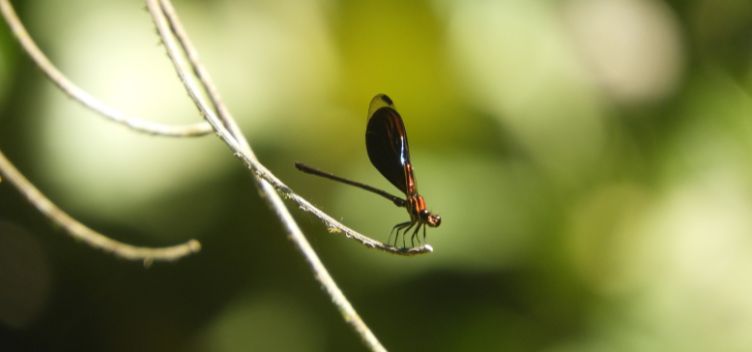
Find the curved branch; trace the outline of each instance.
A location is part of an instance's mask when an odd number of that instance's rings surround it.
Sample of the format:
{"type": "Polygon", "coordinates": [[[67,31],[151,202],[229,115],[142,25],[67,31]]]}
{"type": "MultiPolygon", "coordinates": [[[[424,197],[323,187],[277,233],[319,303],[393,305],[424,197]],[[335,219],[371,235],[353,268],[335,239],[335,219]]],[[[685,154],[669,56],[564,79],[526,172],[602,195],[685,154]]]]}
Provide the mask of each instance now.
{"type": "Polygon", "coordinates": [[[25,52],[29,55],[42,72],[67,95],[89,109],[113,121],[124,125],[136,131],[147,134],[172,137],[189,137],[202,136],[212,132],[212,128],[204,121],[187,125],[168,125],[150,121],[134,116],[129,116],[123,112],[113,108],[98,100],[76,85],[54,66],[34,42],[15,12],[9,0],[0,0],[0,11],[13,33],[25,52]]]}
{"type": "MultiPolygon", "coordinates": [[[[147,6],[176,71],[191,98],[201,113],[225,142],[256,176],[266,200],[282,221],[291,239],[301,252],[315,273],[315,277],[322,285],[346,321],[358,334],[366,345],[373,351],[386,351],[383,346],[354,309],[337,285],[307,240],[277,192],[292,198],[296,197],[299,205],[307,204],[309,211],[315,208],[296,195],[286,186],[260,164],[232,118],[226,110],[219,108],[222,120],[209,107],[204,100],[179,51],[172,35],[176,36],[184,50],[183,54],[189,56],[193,70],[199,77],[208,93],[216,95],[209,77],[199,72],[204,72],[180,24],[169,0],[146,0],[147,6]]],[[[319,218],[330,226],[335,221],[327,216],[328,219],[319,218]]],[[[212,98],[221,105],[221,100],[212,98]]]]}
{"type": "MultiPolygon", "coordinates": [[[[348,227],[330,216],[293,191],[262,164],[258,160],[231,116],[219,97],[216,89],[207,73],[198,60],[198,56],[191,44],[177,17],[174,8],[169,1],[160,0],[160,7],[170,29],[185,52],[190,62],[192,69],[205,89],[213,104],[219,107],[216,114],[204,100],[197,85],[188,74],[188,68],[177,68],[180,64],[184,66],[176,48],[170,48],[176,45],[168,33],[164,35],[160,32],[168,54],[175,64],[180,78],[187,90],[194,103],[207,121],[212,125],[221,139],[231,148],[235,156],[240,159],[256,176],[268,182],[280,193],[297,204],[301,210],[309,212],[325,224],[329,232],[343,234],[348,238],[353,239],[368,247],[399,255],[405,255],[409,256],[430,253],[434,249],[428,244],[406,249],[389,245],[362,234],[348,227]]],[[[161,16],[152,12],[153,20],[157,22],[156,16],[161,16]]]]}
{"type": "MultiPolygon", "coordinates": [[[[198,53],[192,45],[188,36],[177,16],[176,12],[170,1],[159,3],[172,32],[176,38],[187,58],[195,75],[199,80],[208,96],[214,109],[218,114],[218,116],[231,131],[241,140],[245,140],[242,134],[226,106],[223,102],[216,87],[211,79],[208,72],[200,63],[198,53]]],[[[245,151],[253,156],[254,152],[249,148],[245,151]]]]}
{"type": "MultiPolygon", "coordinates": [[[[374,239],[358,232],[343,224],[332,217],[312,204],[307,200],[296,193],[280,180],[263,165],[260,162],[249,159],[241,153],[235,153],[236,157],[240,158],[249,169],[258,177],[270,183],[275,189],[278,192],[298,205],[300,209],[313,215],[321,221],[327,228],[330,233],[341,234],[345,235],[347,238],[355,240],[367,247],[384,251],[393,254],[409,256],[431,253],[434,249],[428,244],[424,244],[420,246],[411,248],[401,248],[390,245],[374,239]]],[[[231,148],[235,148],[231,143],[226,141],[231,148]]],[[[223,133],[218,133],[221,137],[223,133]]]]}
{"type": "Polygon", "coordinates": [[[40,212],[65,230],[71,236],[82,241],[91,246],[113,254],[126,260],[142,260],[147,266],[155,261],[173,261],[199,251],[201,247],[199,242],[195,240],[190,240],[182,244],[173,246],[156,248],[135,246],[114,240],[89,228],[66,213],[47,198],[27,179],[20,173],[0,150],[0,174],[19,190],[40,212]]]}

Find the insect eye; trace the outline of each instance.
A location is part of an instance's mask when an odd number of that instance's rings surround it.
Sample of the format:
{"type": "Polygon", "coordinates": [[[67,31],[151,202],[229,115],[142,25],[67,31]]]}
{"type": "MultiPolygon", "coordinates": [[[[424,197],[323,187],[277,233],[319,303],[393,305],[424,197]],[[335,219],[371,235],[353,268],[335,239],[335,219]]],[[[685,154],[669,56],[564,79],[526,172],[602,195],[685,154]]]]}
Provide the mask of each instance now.
{"type": "Polygon", "coordinates": [[[437,214],[429,214],[428,217],[428,224],[433,227],[437,227],[440,226],[441,222],[441,217],[437,214]]]}

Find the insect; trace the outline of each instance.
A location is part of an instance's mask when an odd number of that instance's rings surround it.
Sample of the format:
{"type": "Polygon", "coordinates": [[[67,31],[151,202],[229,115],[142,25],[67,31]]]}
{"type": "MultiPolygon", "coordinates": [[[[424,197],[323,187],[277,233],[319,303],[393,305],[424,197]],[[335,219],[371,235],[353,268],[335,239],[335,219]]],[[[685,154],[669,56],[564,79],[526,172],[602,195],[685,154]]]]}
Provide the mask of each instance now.
{"type": "Polygon", "coordinates": [[[347,184],[378,194],[390,200],[398,207],[405,207],[410,217],[409,221],[397,224],[393,227],[387,242],[391,239],[392,234],[396,233],[393,243],[395,247],[401,234],[404,248],[405,246],[405,237],[412,228],[411,245],[414,246],[420,229],[423,229],[423,242],[426,237],[426,226],[437,227],[441,224],[441,217],[427,210],[426,202],[418,192],[410,157],[407,136],[402,118],[395,108],[392,100],[386,94],[378,94],[371,101],[369,108],[369,117],[366,132],[366,147],[370,161],[382,175],[405,194],[405,199],[393,195],[385,191],[365,184],[340,177],[311,167],[300,163],[294,165],[301,171],[347,184]]]}

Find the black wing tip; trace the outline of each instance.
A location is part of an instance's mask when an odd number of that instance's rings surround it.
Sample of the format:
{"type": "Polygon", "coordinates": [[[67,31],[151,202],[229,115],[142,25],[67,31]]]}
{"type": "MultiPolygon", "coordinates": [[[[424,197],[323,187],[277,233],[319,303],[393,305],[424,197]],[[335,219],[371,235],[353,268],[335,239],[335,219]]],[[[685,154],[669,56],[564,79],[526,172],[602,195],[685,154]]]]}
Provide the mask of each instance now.
{"type": "Polygon", "coordinates": [[[385,94],[381,93],[374,96],[369,105],[368,114],[369,118],[373,116],[375,112],[380,110],[386,108],[393,110],[395,110],[394,104],[391,98],[385,94]]]}
{"type": "Polygon", "coordinates": [[[391,98],[387,95],[383,93],[380,93],[376,95],[380,100],[389,105],[393,105],[394,104],[391,98]]]}
{"type": "Polygon", "coordinates": [[[393,106],[393,101],[387,94],[381,93],[377,93],[373,98],[371,102],[372,106],[374,104],[385,104],[388,106],[393,106]]]}

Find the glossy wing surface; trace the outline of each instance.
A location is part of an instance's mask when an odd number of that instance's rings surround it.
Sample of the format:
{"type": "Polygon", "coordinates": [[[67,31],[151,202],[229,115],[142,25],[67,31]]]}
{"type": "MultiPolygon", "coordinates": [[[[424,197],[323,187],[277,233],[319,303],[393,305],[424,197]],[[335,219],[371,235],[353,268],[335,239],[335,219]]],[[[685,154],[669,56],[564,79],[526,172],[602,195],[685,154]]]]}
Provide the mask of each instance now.
{"type": "Polygon", "coordinates": [[[392,106],[383,106],[372,112],[369,119],[366,134],[366,145],[369,159],[379,172],[404,193],[408,194],[415,191],[414,181],[410,161],[409,149],[406,131],[401,116],[392,106]]]}

